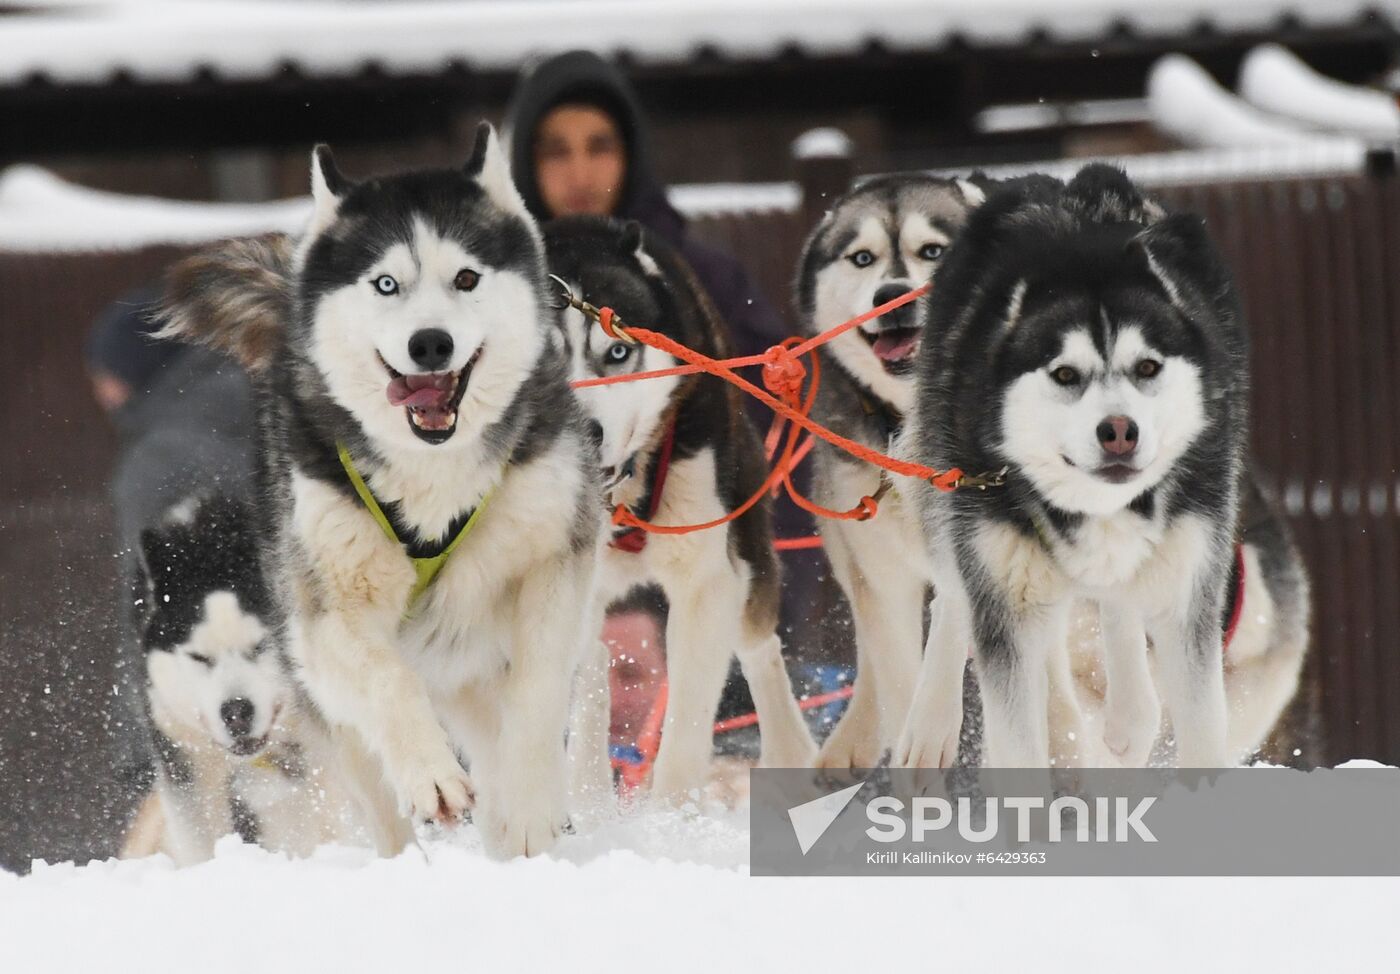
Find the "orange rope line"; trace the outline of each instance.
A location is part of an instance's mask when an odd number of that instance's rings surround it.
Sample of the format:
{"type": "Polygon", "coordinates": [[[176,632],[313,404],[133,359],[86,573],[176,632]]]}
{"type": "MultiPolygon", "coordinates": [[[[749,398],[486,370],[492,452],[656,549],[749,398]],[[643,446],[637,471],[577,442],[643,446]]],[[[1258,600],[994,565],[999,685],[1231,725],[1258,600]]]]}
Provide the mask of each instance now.
{"type": "MultiPolygon", "coordinates": [[[[674,375],[705,373],[720,377],[771,408],[776,414],[765,443],[770,460],[781,441],[783,450],[758,491],[728,514],[704,523],[685,525],[660,525],[642,519],[620,504],[613,513],[613,524],[660,534],[678,535],[717,527],[738,518],[754,506],[766,492],[785,488],[796,504],[808,512],[827,519],[864,520],[874,517],[887,483],[873,496],[865,496],[850,510],[839,511],[821,506],[801,495],[792,481],[792,472],[814,445],[815,436],[852,455],[892,473],[924,480],[944,492],[968,486],[998,485],[999,475],[970,479],[958,468],[941,472],[923,465],[893,458],[830,430],[809,418],[820,381],[820,362],[814,355],[806,397],[801,394],[808,372],[800,358],[857,326],[910,302],[928,292],[927,283],[807,340],[792,337],[758,355],[718,360],[691,349],[659,332],[621,324],[611,307],[594,308],[568,294],[569,303],[596,320],[609,337],[647,345],[683,361],[683,365],[666,369],[574,381],[573,388],[588,388],[674,375]],[[735,368],[762,364],[765,390],[735,374],[735,368]]],[[[795,539],[798,543],[787,547],[816,547],[809,539],[795,539]]]]}

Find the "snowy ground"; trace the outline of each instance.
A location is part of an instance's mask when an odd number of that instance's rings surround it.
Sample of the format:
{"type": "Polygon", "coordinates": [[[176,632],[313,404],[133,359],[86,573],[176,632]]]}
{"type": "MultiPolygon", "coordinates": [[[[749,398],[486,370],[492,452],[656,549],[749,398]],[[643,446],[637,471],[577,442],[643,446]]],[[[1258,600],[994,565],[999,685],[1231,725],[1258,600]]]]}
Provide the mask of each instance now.
{"type": "Polygon", "coordinates": [[[37,867],[24,879],[0,872],[0,970],[12,971],[270,972],[287,970],[688,971],[874,970],[886,958],[938,970],[1180,970],[1183,962],[1200,971],[1379,971],[1400,969],[1400,942],[1393,930],[1400,879],[1050,879],[991,877],[972,879],[750,879],[746,812],[686,814],[652,811],[586,823],[548,858],[501,863],[485,860],[470,830],[384,862],[357,850],[326,848],[312,860],[291,862],[227,839],[213,862],[178,871],[165,859],[37,867]]]}

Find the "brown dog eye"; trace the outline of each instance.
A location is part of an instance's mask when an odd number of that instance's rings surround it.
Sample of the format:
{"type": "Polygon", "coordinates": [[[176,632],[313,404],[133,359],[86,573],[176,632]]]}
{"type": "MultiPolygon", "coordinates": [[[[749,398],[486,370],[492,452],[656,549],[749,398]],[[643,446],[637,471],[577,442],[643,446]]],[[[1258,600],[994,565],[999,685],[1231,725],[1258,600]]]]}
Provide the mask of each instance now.
{"type": "Polygon", "coordinates": [[[1156,377],[1160,372],[1162,367],[1162,363],[1149,359],[1143,359],[1137,363],[1135,370],[1136,374],[1139,378],[1148,379],[1156,377]]]}
{"type": "Polygon", "coordinates": [[[468,268],[464,268],[458,272],[454,280],[454,285],[458,290],[465,291],[471,291],[476,287],[480,279],[478,272],[468,268]]]}
{"type": "Polygon", "coordinates": [[[1062,386],[1071,386],[1077,384],[1080,380],[1080,375],[1078,371],[1071,367],[1067,366],[1061,366],[1051,372],[1051,378],[1058,384],[1062,386]]]}

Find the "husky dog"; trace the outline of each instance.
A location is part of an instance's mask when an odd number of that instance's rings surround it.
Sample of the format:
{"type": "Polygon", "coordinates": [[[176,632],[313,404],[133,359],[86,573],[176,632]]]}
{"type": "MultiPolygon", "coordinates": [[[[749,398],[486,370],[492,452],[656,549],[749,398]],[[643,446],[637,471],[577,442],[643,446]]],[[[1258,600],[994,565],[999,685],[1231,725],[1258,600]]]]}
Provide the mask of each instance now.
{"type": "MultiPolygon", "coordinates": [[[[600,555],[598,599],[605,605],[643,583],[660,583],[670,602],[667,630],[668,703],[661,745],[653,774],[653,792],[672,799],[704,784],[713,745],[712,725],[730,660],[736,652],[755,699],[762,736],[762,764],[795,768],[809,765],[816,751],[794,697],[775,630],[779,606],[779,565],[774,551],[767,496],[727,525],[683,535],[645,534],[638,528],[612,529],[600,555]]],[[[601,435],[601,464],[609,506],[623,504],[642,518],[665,524],[705,523],[736,509],[762,487],[767,471],[759,438],[745,415],[738,391],[713,376],[668,377],[576,390],[601,435]]],[[[612,307],[622,320],[665,333],[690,348],[717,358],[730,355],[723,323],[693,274],[672,248],[634,223],[574,217],[545,225],[548,265],[583,301],[612,307]]],[[[561,334],[575,380],[642,372],[681,364],[665,352],[610,337],[571,306],[560,313],[561,334]]]]}
{"type": "Polygon", "coordinates": [[[1116,754],[1147,754],[1161,715],[1146,657],[1147,638],[1154,644],[1158,673],[1182,766],[1219,767],[1229,764],[1221,627],[1235,547],[1247,425],[1248,381],[1245,332],[1232,283],[1197,217],[1164,214],[1115,169],[1090,165],[1068,184],[1014,185],[988,199],[970,218],[939,275],[924,326],[940,336],[920,351],[918,394],[905,448],[919,461],[940,469],[1009,469],[1005,488],[940,496],[927,484],[912,490],[927,528],[938,596],[915,699],[893,760],[920,767],[950,762],[961,722],[961,678],[967,646],[973,644],[983,704],[987,764],[1043,768],[1050,763],[1048,666],[1064,644],[1072,601],[1086,597],[1101,607],[1106,682],[1104,741],[1116,754]]]}
{"type": "Polygon", "coordinates": [[[484,124],[465,169],[417,172],[353,182],[340,173],[324,145],[312,153],[313,216],[289,259],[284,245],[245,241],[185,262],[172,275],[168,332],[230,349],[254,370],[263,394],[261,418],[267,556],[294,673],[332,732],[372,814],[380,849],[392,853],[412,838],[412,822],[455,823],[471,810],[489,853],[504,857],[546,851],[567,824],[565,735],[574,671],[586,642],[600,509],[596,454],[552,333],[541,236],[514,187],[494,131],[484,124]]]}
{"type": "Polygon", "coordinates": [[[332,772],[321,766],[320,736],[306,724],[276,651],[272,603],[261,573],[252,523],[241,501],[219,495],[183,502],[141,536],[142,568],[136,586],[136,615],[146,662],[148,710],[159,758],[155,794],[164,824],[154,845],[183,865],[211,857],[215,840],[234,831],[273,850],[306,856],[321,842],[350,837],[353,820],[347,817],[332,772]]]}
{"type": "MultiPolygon", "coordinates": [[[[855,626],[859,677],[850,708],[822,747],[818,764],[829,767],[872,767],[898,736],[913,693],[923,635],[923,612],[931,575],[918,521],[905,496],[896,491],[885,497],[874,520],[822,522],[824,547],[850,604],[855,626]]],[[[807,333],[818,333],[928,282],[973,207],[983,200],[982,190],[971,182],[903,174],[872,180],[837,201],[811,234],[804,247],[795,288],[798,312],[807,333]]],[[[886,453],[914,400],[914,362],[923,332],[921,306],[926,297],[864,324],[820,349],[822,374],[814,418],[842,435],[886,453]]],[[[880,470],[820,442],[814,450],[814,499],[828,507],[845,508],[880,489],[880,470]]]]}

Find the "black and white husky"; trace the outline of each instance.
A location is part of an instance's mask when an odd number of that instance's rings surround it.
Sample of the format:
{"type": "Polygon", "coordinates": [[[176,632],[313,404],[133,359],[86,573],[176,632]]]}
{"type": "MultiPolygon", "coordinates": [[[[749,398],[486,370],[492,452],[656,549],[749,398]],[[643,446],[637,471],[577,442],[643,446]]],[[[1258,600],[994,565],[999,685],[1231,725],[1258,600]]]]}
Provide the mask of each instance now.
{"type": "MultiPolygon", "coordinates": [[[[858,657],[858,678],[850,708],[823,746],[818,764],[831,767],[872,767],[898,736],[911,700],[923,641],[923,613],[931,572],[916,514],[897,483],[871,521],[823,521],[820,529],[829,559],[852,608],[858,657]]],[[[873,180],[836,201],[806,241],[795,286],[799,316],[808,334],[825,330],[928,282],[972,209],[984,199],[980,188],[967,181],[901,174],[873,180]]],[[[887,453],[914,401],[914,362],[923,332],[921,298],[839,337],[819,351],[823,372],[814,417],[837,433],[887,453]]],[[[830,508],[846,509],[880,489],[880,470],[820,442],[813,453],[815,499],[830,508]]]]}
{"type": "Polygon", "coordinates": [[[172,279],[170,333],[229,348],[255,369],[262,392],[265,548],[294,672],[333,734],[371,807],[381,849],[395,851],[411,838],[411,822],[455,822],[472,808],[488,851],[502,857],[549,849],[567,823],[565,734],[575,667],[586,643],[600,510],[596,454],[555,341],[541,237],[513,185],[494,132],[483,124],[471,159],[463,169],[419,172],[352,182],[339,172],[325,146],[312,154],[313,216],[288,261],[284,248],[247,241],[184,263],[172,279]]]}
{"type": "Polygon", "coordinates": [[[308,723],[278,656],[272,601],[261,572],[253,524],[242,502],[217,495],[184,502],[141,536],[141,571],[135,587],[135,614],[146,662],[148,710],[158,757],[155,798],[160,826],[146,851],[164,851],[182,865],[210,858],[216,840],[234,831],[273,850],[306,856],[323,842],[355,838],[355,819],[322,746],[323,737],[308,723]]]}
{"type": "MultiPolygon", "coordinates": [[[[712,749],[714,716],[730,661],[736,653],[757,705],[762,738],[762,764],[772,767],[804,767],[816,751],[795,700],[777,634],[780,576],[774,548],[768,497],[725,526],[682,535],[647,534],[636,528],[616,529],[610,524],[600,553],[598,595],[601,607],[642,584],[660,583],[670,602],[666,636],[669,701],[652,783],[654,794],[673,799],[705,784],[712,749]]],[[[761,443],[744,412],[738,391],[713,376],[666,377],[576,390],[601,437],[601,461],[608,506],[623,504],[640,517],[663,524],[705,524],[737,508],[761,487],[767,472],[761,443]]],[[[672,248],[634,224],[576,217],[545,225],[549,268],[585,302],[612,307],[623,321],[658,331],[713,358],[730,355],[722,321],[687,266],[672,248]]],[[[574,307],[560,311],[561,334],[575,380],[668,368],[681,363],[662,351],[611,337],[574,307]]]]}
{"type": "Polygon", "coordinates": [[[911,489],[927,527],[937,595],[919,686],[893,760],[904,765],[948,764],[959,734],[963,664],[969,643],[973,644],[983,703],[987,764],[1041,768],[1050,764],[1048,664],[1064,644],[1072,602],[1085,597],[1101,606],[1105,678],[1105,736],[1115,752],[1147,754],[1161,715],[1146,654],[1149,639],[1181,766],[1218,767],[1230,765],[1221,627],[1236,550],[1247,429],[1248,378],[1245,331],[1231,280],[1198,218],[1164,214],[1115,169],[1094,165],[1070,182],[1011,186],[975,210],[940,271],[924,325],[940,339],[925,343],[917,362],[918,390],[905,449],[919,461],[938,468],[1009,469],[1003,489],[939,495],[926,484],[911,489]]]}

